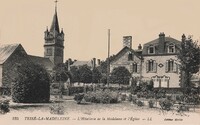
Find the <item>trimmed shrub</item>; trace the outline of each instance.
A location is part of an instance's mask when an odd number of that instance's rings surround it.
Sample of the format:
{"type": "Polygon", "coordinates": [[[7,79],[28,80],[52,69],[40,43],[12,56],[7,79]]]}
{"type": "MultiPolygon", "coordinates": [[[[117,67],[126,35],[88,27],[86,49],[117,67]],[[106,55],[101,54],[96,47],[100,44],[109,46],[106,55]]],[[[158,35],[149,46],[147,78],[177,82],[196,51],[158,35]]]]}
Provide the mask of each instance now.
{"type": "Polygon", "coordinates": [[[128,102],[129,100],[131,102],[133,97],[132,94],[129,94],[128,98],[128,102]]]}
{"type": "Polygon", "coordinates": [[[184,95],[176,95],[176,101],[181,102],[185,101],[184,100],[184,95]]]}
{"type": "Polygon", "coordinates": [[[39,65],[33,64],[23,64],[17,68],[17,74],[14,81],[12,85],[12,96],[13,102],[22,103],[38,103],[49,102],[50,96],[50,82],[49,75],[45,69],[39,65]]]}
{"type": "Polygon", "coordinates": [[[0,114],[4,114],[10,111],[9,108],[9,100],[5,100],[7,99],[3,100],[0,100],[0,114]]]}
{"type": "Polygon", "coordinates": [[[63,115],[64,113],[64,106],[59,104],[53,104],[55,105],[51,105],[50,108],[50,113],[52,114],[63,115]]]}
{"type": "Polygon", "coordinates": [[[80,94],[75,94],[74,99],[77,103],[78,104],[80,104],[83,98],[84,98],[84,94],[82,93],[78,93],[80,94]]]}
{"type": "Polygon", "coordinates": [[[157,99],[161,98],[165,98],[166,96],[166,91],[163,89],[161,89],[157,91],[156,90],[154,91],[155,95],[156,100],[157,99]]]}
{"type": "Polygon", "coordinates": [[[167,99],[163,99],[165,100],[161,100],[159,101],[159,105],[160,105],[162,110],[167,110],[167,111],[171,110],[171,108],[173,105],[172,101],[171,101],[167,99]]]}
{"type": "Polygon", "coordinates": [[[151,100],[148,101],[149,107],[149,108],[153,108],[155,103],[155,101],[151,100]]]}
{"type": "Polygon", "coordinates": [[[126,101],[126,94],[122,94],[121,97],[121,101],[126,101]]]}
{"type": "Polygon", "coordinates": [[[139,107],[145,106],[143,105],[145,104],[141,101],[139,100],[136,102],[139,107]]]}
{"type": "Polygon", "coordinates": [[[179,104],[177,111],[178,112],[189,111],[189,107],[183,104],[179,104]]]}
{"type": "Polygon", "coordinates": [[[132,98],[133,104],[137,104],[137,99],[134,95],[132,98]]]}

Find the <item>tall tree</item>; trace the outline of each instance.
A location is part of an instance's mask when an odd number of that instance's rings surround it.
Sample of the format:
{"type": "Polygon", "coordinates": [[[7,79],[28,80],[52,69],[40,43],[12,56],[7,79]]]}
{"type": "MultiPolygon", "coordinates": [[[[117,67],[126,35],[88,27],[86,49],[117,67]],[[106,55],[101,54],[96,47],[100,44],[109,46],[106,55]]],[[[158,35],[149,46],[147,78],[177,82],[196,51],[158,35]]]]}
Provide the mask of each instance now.
{"type": "Polygon", "coordinates": [[[197,41],[192,41],[194,40],[190,37],[186,38],[184,34],[183,33],[182,39],[180,51],[178,57],[180,61],[181,65],[180,67],[182,74],[182,86],[187,94],[189,92],[186,90],[190,90],[191,86],[191,80],[192,74],[197,73],[199,71],[200,65],[200,46],[199,46],[197,41]]]}
{"type": "Polygon", "coordinates": [[[68,70],[67,66],[63,63],[61,63],[57,65],[53,68],[54,70],[53,77],[53,81],[57,81],[55,82],[59,83],[59,98],[62,98],[62,94],[64,90],[64,83],[69,79],[71,79],[71,75],[69,71],[68,70]]]}
{"type": "MultiPolygon", "coordinates": [[[[97,67],[101,73],[105,73],[106,75],[107,71],[107,63],[108,65],[107,61],[108,63],[108,59],[107,57],[105,61],[101,61],[101,63],[99,67],[97,67]]],[[[115,55],[111,55],[113,56],[110,56],[109,61],[112,61],[114,59],[115,55]]]]}
{"type": "Polygon", "coordinates": [[[54,81],[59,82],[64,82],[68,80],[68,78],[71,78],[71,75],[68,71],[67,66],[63,63],[57,65],[53,68],[54,72],[53,77],[54,81]]]}
{"type": "Polygon", "coordinates": [[[120,66],[115,68],[114,68],[112,72],[111,73],[111,79],[113,83],[118,83],[120,87],[120,84],[129,84],[129,80],[131,76],[131,73],[127,70],[129,69],[124,68],[126,67],[120,66]]]}
{"type": "Polygon", "coordinates": [[[92,72],[89,66],[85,65],[81,66],[79,68],[80,82],[87,83],[91,83],[92,81],[92,72]]]}
{"type": "Polygon", "coordinates": [[[92,82],[94,83],[98,83],[102,77],[102,75],[100,71],[98,70],[100,69],[94,68],[92,71],[92,82]]]}
{"type": "Polygon", "coordinates": [[[71,82],[73,83],[78,82],[79,84],[80,80],[80,75],[78,67],[74,66],[73,66],[70,68],[70,72],[72,77],[71,82]]]}

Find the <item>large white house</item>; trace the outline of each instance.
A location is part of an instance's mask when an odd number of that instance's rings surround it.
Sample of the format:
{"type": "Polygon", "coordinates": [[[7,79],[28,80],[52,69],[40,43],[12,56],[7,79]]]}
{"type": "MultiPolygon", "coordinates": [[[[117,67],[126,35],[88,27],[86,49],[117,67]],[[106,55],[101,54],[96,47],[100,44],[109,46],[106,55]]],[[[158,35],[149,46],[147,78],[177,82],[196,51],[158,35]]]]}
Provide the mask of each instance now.
{"type": "MultiPolygon", "coordinates": [[[[179,52],[180,45],[181,41],[175,39],[170,37],[166,37],[164,33],[160,33],[156,39],[146,43],[143,46],[139,45],[137,50],[133,50],[130,45],[132,45],[132,43],[131,44],[127,44],[127,42],[132,42],[130,39],[126,39],[130,41],[122,41],[127,45],[123,45],[124,47],[115,57],[110,63],[111,70],[116,67],[120,66],[124,66],[125,67],[131,72],[132,76],[132,77],[153,79],[154,83],[154,87],[157,88],[161,87],[164,88],[180,88],[181,86],[180,82],[181,83],[180,79],[181,77],[181,73],[179,67],[180,64],[178,60],[177,55],[179,52]]],[[[185,40],[185,35],[182,35],[182,40],[185,40]]],[[[124,40],[126,40],[125,37],[124,40]]]]}

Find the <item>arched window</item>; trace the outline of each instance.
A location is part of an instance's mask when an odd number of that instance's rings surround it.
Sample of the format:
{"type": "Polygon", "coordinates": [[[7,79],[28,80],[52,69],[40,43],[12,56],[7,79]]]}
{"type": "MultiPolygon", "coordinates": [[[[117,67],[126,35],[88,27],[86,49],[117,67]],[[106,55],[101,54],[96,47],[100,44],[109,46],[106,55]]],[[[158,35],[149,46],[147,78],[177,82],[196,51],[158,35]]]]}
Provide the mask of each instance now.
{"type": "Polygon", "coordinates": [[[155,46],[151,45],[148,47],[148,54],[155,54],[155,46]]]}

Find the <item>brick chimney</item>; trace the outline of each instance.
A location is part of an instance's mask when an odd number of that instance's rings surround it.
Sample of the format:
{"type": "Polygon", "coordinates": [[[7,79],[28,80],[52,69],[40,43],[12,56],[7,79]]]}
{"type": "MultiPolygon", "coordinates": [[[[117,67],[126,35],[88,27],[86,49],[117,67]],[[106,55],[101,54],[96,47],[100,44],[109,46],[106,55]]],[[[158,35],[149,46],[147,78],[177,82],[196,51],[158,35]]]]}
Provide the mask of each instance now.
{"type": "Polygon", "coordinates": [[[184,33],[182,36],[182,41],[183,43],[186,39],[186,37],[184,33]]]}
{"type": "Polygon", "coordinates": [[[138,50],[142,50],[142,47],[140,43],[138,46],[138,50]]]}
{"type": "Polygon", "coordinates": [[[123,48],[127,46],[128,47],[132,49],[132,36],[123,36],[123,48]]]}
{"type": "Polygon", "coordinates": [[[96,66],[96,58],[93,58],[92,61],[92,68],[94,69],[96,66]]]}
{"type": "Polygon", "coordinates": [[[99,59],[97,59],[97,64],[98,66],[101,65],[101,60],[99,59]]]}
{"type": "Polygon", "coordinates": [[[164,48],[165,50],[164,46],[165,48],[165,36],[164,32],[161,32],[159,35],[159,45],[158,43],[159,47],[159,53],[164,53],[164,48]]]}

